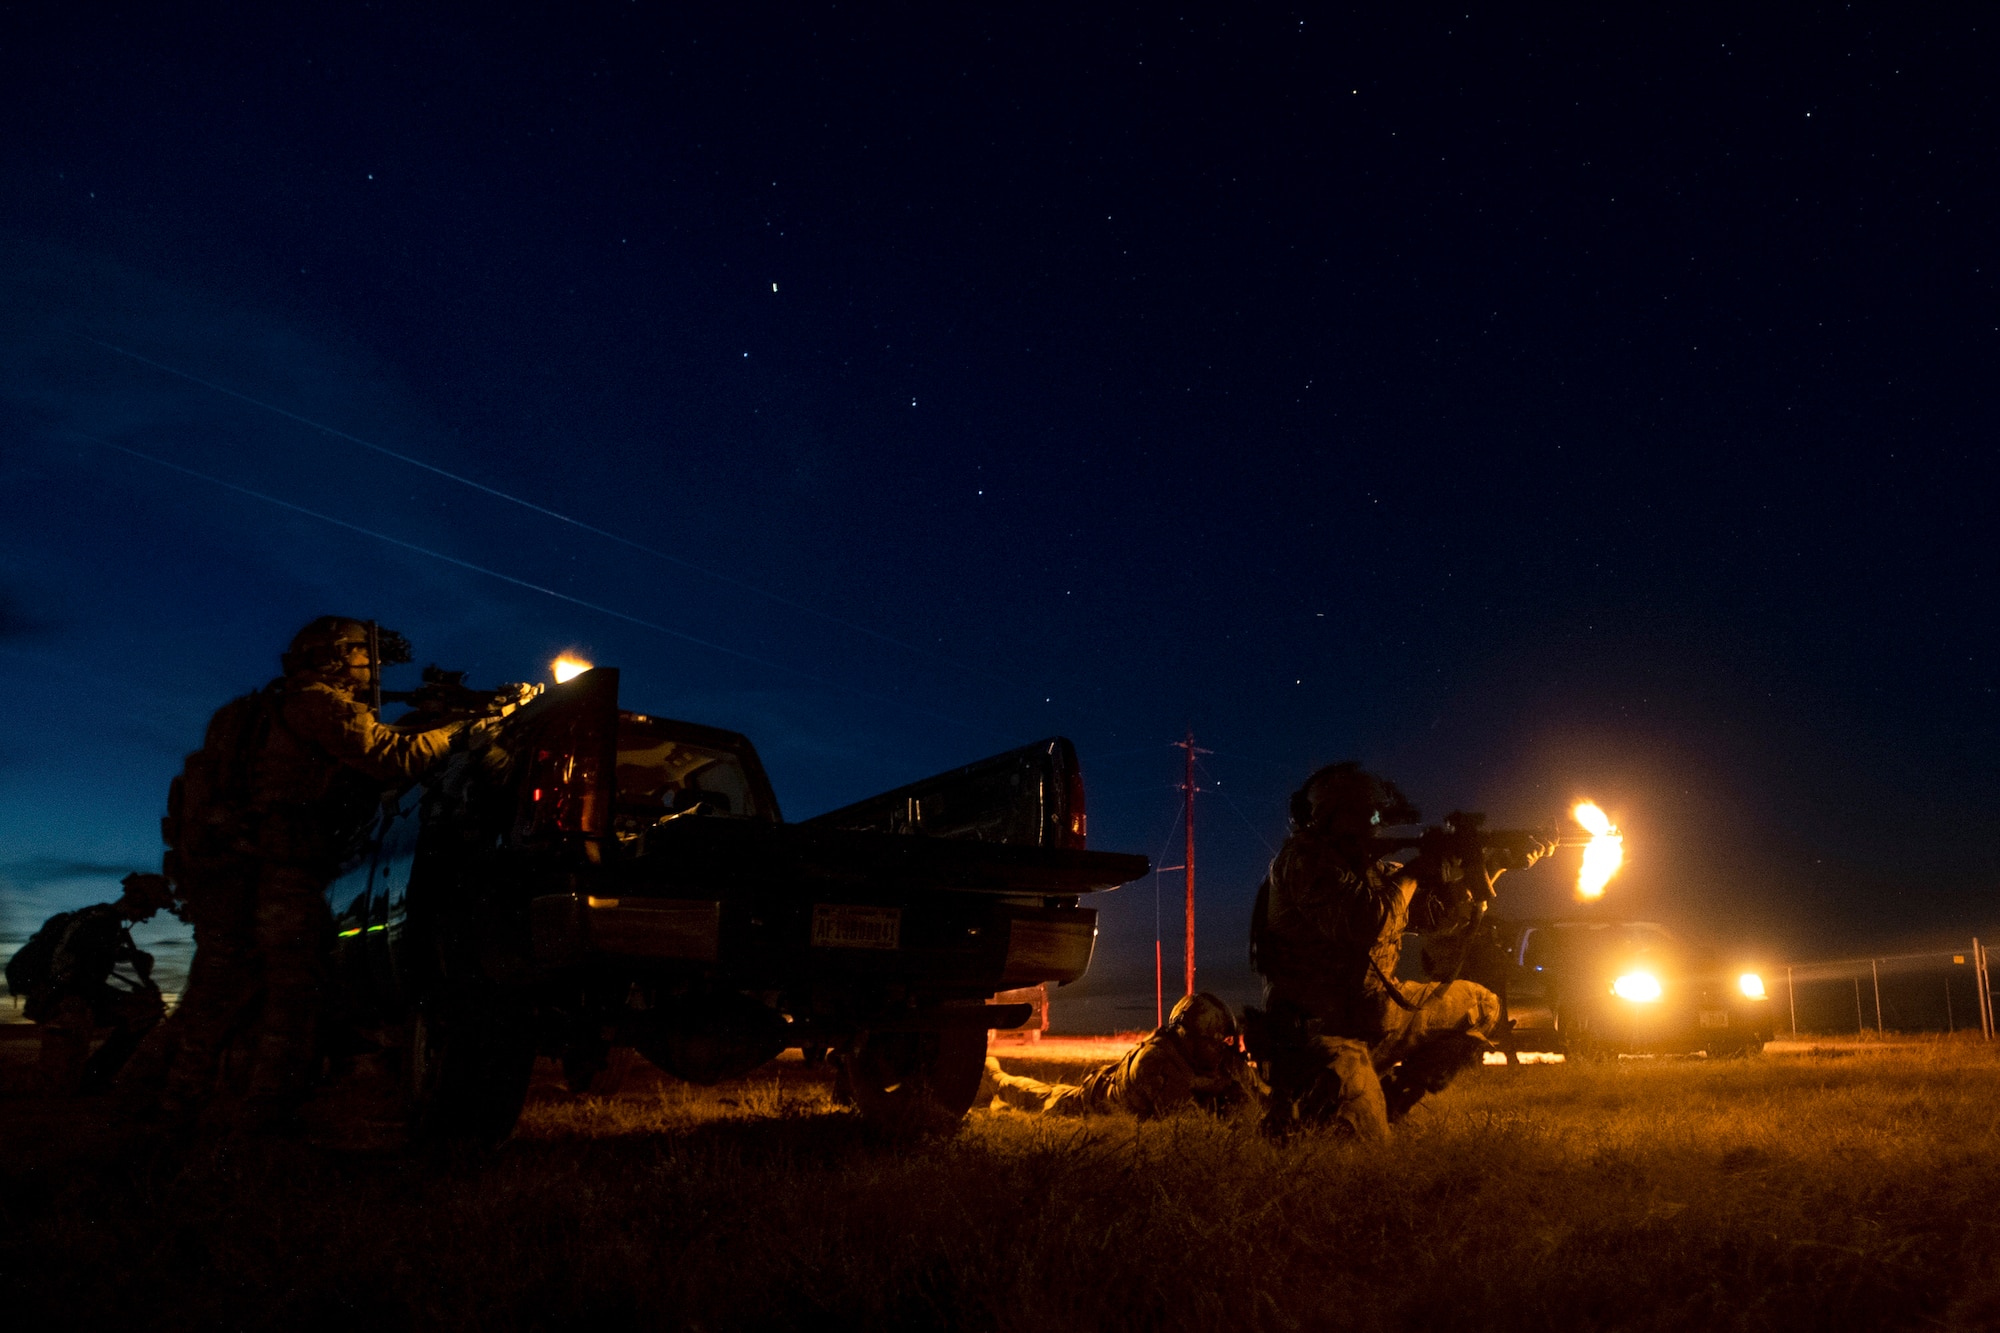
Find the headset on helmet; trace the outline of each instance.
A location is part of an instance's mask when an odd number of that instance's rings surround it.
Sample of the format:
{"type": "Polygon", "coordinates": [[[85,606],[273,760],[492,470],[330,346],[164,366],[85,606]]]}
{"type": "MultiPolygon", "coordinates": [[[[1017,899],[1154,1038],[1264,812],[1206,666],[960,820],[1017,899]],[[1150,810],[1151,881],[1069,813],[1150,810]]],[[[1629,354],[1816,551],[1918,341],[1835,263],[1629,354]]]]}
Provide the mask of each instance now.
{"type": "Polygon", "coordinates": [[[1418,823],[1422,816],[1394,783],[1367,772],[1352,760],[1326,766],[1313,773],[1291,798],[1290,812],[1293,823],[1301,828],[1324,819],[1330,812],[1340,809],[1366,811],[1371,817],[1370,822],[1385,827],[1418,823]]]}

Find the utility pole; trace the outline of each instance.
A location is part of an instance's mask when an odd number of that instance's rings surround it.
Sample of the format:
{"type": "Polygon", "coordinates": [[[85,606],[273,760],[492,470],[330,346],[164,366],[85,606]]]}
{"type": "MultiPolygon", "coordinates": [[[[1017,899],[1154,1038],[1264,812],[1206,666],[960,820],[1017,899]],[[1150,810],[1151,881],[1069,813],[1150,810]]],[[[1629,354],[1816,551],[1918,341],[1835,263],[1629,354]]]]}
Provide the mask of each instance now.
{"type": "Polygon", "coordinates": [[[1174,745],[1187,753],[1186,774],[1180,786],[1188,830],[1188,854],[1182,865],[1188,887],[1188,924],[1186,928],[1186,942],[1188,946],[1188,987],[1183,995],[1194,995],[1194,794],[1201,790],[1194,783],[1194,756],[1199,755],[1212,755],[1213,751],[1205,751],[1194,744],[1194,729],[1190,727],[1186,741],[1174,741],[1174,745]]]}

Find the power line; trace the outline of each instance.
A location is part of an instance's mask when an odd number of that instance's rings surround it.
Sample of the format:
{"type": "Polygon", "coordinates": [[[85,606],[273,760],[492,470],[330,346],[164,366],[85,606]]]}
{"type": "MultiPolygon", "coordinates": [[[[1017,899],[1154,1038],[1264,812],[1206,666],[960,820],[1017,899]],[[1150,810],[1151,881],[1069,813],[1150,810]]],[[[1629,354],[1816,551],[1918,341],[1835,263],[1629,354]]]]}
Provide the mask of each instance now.
{"type": "Polygon", "coordinates": [[[968,730],[989,731],[988,727],[958,719],[909,702],[877,694],[695,636],[679,630],[385,534],[101,438],[72,432],[76,437],[330,525],[530,591],[545,595],[727,656],[888,705],[905,708],[968,730]]]}
{"type": "Polygon", "coordinates": [[[1205,764],[1197,763],[1202,772],[1211,778],[1216,793],[1223,796],[1225,801],[1243,824],[1267,849],[1274,859],[1279,852],[1248,818],[1218,780],[1207,769],[1205,764]]]}
{"type": "Polygon", "coordinates": [[[84,341],[157,370],[224,395],[514,505],[792,609],[867,636],[902,650],[922,655],[1025,693],[1030,691],[1020,683],[921,646],[911,644],[862,625],[706,567],[411,456],[89,335],[78,334],[84,341]]]}

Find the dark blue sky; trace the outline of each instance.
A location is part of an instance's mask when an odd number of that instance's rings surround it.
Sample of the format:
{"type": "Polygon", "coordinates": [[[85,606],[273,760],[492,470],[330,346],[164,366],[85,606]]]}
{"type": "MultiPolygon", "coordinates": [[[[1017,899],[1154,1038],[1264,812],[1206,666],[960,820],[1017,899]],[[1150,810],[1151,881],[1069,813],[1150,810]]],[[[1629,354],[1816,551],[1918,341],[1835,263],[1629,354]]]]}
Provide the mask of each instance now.
{"type": "MultiPolygon", "coordinates": [[[[164,786],[217,703],[266,679],[289,632],[323,610],[378,618],[478,680],[531,677],[562,647],[620,666],[635,704],[751,733],[795,818],[1050,732],[1080,744],[1097,846],[1158,853],[1174,818],[1172,737],[1193,726],[1220,791],[1202,805],[1204,967],[1238,967],[1249,894],[1283,828],[1283,796],[1312,764],[1355,755],[1392,773],[1435,815],[1457,804],[1540,823],[1588,793],[1623,822],[1634,862],[1606,907],[1801,953],[1999,929],[1994,594],[1996,129],[1988,31],[1886,5],[1794,9],[1746,28],[1739,8],[1560,14],[1397,7],[1396,14],[1215,7],[1073,10],[734,6],[725,18],[638,2],[501,16],[381,7],[0,9],[0,676],[15,716],[0,744],[0,909],[15,929],[153,859],[164,786]],[[491,491],[625,537],[626,546],[491,491]]],[[[1153,898],[1144,884],[1105,899],[1104,977],[1149,966],[1153,898]]],[[[1503,885],[1518,908],[1566,904],[1568,864],[1503,885]]]]}

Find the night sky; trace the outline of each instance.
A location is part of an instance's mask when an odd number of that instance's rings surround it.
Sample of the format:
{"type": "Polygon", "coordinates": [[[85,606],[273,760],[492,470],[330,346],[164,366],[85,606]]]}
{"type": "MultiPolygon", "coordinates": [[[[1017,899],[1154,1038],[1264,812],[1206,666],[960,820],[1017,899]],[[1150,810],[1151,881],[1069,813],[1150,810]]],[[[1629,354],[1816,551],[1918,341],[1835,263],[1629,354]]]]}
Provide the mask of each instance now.
{"type": "MultiPolygon", "coordinates": [[[[1284,830],[1284,796],[1314,764],[1355,756],[1395,777],[1429,813],[1483,807],[1497,823],[1549,823],[1587,794],[1622,823],[1632,861],[1597,913],[1659,920],[1782,959],[2000,935],[1994,495],[2000,232],[1993,38],[1979,20],[1889,5],[1630,12],[1218,7],[665,7],[648,1],[498,16],[386,6],[0,8],[0,690],[0,935],[111,892],[123,870],[155,866],[164,788],[217,704],[265,681],[297,625],[325,611],[380,619],[477,682],[536,678],[562,648],[622,667],[629,704],[751,734],[793,819],[1051,733],[1080,746],[1096,846],[1178,860],[1175,738],[1191,727],[1207,755],[1198,810],[1204,978],[1238,988],[1249,897],[1284,830]]],[[[1149,988],[1155,900],[1150,880],[1108,895],[1091,995],[1110,1008],[1149,988]]],[[[1569,911],[1573,854],[1501,884],[1512,911],[1569,911]]]]}

